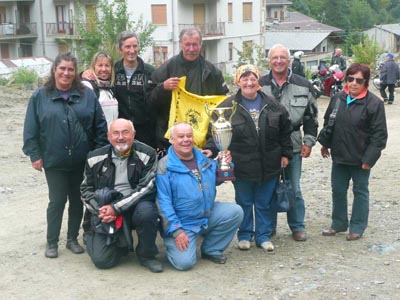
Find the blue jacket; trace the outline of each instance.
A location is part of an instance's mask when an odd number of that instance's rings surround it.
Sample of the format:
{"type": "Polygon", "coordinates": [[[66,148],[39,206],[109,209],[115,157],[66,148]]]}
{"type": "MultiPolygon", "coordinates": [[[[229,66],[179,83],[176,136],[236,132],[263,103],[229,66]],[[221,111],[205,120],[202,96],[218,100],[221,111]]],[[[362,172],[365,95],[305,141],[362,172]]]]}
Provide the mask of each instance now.
{"type": "Polygon", "coordinates": [[[206,227],[208,223],[208,219],[216,197],[216,178],[217,162],[206,157],[197,149],[193,150],[197,163],[198,169],[201,174],[201,183],[197,180],[195,175],[185,166],[177,156],[171,146],[168,150],[168,155],[159,161],[156,178],[157,192],[157,199],[163,222],[164,233],[168,236],[172,236],[175,231],[180,230],[199,232],[202,227],[206,227]]]}
{"type": "Polygon", "coordinates": [[[28,106],[25,119],[23,136],[24,140],[23,152],[30,157],[31,163],[43,158],[43,167],[46,169],[54,169],[66,171],[73,170],[78,166],[84,166],[88,152],[94,149],[108,144],[107,135],[107,125],[103,112],[94,92],[85,86],[82,93],[77,90],[72,90],[68,100],[64,100],[55,89],[48,91],[43,87],[39,87],[31,96],[28,106]]]}

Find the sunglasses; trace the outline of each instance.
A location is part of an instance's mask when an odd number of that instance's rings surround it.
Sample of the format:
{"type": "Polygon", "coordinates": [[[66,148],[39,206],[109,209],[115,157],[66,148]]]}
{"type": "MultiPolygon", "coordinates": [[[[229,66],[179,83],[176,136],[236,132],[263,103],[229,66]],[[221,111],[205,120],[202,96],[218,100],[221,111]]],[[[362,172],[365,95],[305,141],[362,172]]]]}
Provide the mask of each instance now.
{"type": "Polygon", "coordinates": [[[347,82],[353,82],[355,80],[357,84],[363,84],[366,80],[362,78],[356,78],[351,76],[347,76],[346,79],[347,82]]]}

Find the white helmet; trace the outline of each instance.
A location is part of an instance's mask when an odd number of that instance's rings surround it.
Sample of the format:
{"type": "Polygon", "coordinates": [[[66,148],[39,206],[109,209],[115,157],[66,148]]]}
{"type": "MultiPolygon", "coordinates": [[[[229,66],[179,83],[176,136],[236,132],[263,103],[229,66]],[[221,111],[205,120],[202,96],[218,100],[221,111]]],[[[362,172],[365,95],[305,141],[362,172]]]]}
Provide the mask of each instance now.
{"type": "Polygon", "coordinates": [[[293,57],[296,59],[301,59],[304,54],[304,52],[302,51],[298,51],[294,53],[293,57]]]}

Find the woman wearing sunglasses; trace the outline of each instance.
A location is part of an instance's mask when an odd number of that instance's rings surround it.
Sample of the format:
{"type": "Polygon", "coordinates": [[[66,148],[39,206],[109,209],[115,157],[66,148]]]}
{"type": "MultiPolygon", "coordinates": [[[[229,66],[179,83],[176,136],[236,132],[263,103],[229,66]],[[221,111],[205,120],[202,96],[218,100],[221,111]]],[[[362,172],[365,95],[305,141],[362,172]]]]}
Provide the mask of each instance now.
{"type": "Polygon", "coordinates": [[[332,145],[330,149],[326,147],[321,147],[321,153],[324,158],[332,156],[332,163],[331,182],[333,203],[332,208],[332,222],[330,228],[323,231],[322,236],[334,236],[339,232],[349,231],[345,238],[350,242],[361,238],[368,224],[369,204],[369,191],[368,187],[371,168],[375,165],[386,145],[387,139],[387,130],[384,103],[375,95],[368,90],[370,75],[370,70],[368,66],[354,62],[347,70],[345,80],[346,84],[343,91],[332,97],[324,117],[324,126],[328,124],[329,117],[336,105],[337,99],[340,99],[337,111],[332,138],[332,145]],[[347,194],[350,180],[353,180],[353,202],[351,216],[349,222],[347,194]]]}

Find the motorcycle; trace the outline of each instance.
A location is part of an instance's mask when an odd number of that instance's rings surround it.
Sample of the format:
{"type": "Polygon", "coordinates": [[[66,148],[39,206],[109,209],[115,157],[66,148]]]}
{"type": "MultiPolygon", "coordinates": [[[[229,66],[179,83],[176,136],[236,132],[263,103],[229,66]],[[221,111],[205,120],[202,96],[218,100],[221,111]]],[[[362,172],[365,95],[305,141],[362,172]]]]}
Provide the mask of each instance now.
{"type": "Polygon", "coordinates": [[[321,68],[314,73],[311,78],[311,83],[315,90],[316,94],[316,98],[322,95],[326,96],[331,97],[343,89],[344,73],[340,70],[338,65],[334,64],[327,69],[324,67],[321,68]]]}

